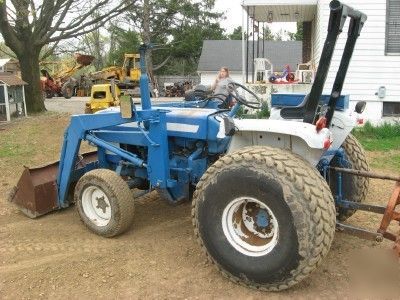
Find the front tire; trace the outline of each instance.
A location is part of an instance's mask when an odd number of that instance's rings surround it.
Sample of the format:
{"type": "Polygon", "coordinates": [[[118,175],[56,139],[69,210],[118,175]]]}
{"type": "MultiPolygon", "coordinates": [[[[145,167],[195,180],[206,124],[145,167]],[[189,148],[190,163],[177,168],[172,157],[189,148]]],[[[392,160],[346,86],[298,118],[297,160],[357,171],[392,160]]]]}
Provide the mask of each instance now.
{"type": "Polygon", "coordinates": [[[122,233],[129,229],[133,221],[134,213],[134,204],[131,192],[126,182],[118,175],[113,171],[106,169],[97,169],[89,172],[82,176],[75,187],[75,192],[74,196],[77,209],[80,217],[83,222],[90,230],[99,235],[106,237],[113,237],[122,233]]]}
{"type": "Polygon", "coordinates": [[[195,233],[200,244],[208,257],[226,277],[238,283],[254,288],[272,291],[287,289],[304,279],[317,267],[328,252],[334,236],[336,216],[334,202],[328,186],[325,181],[314,168],[298,156],[284,150],[258,146],[244,148],[234,153],[224,156],[208,169],[199,182],[193,199],[192,216],[195,233]]]}

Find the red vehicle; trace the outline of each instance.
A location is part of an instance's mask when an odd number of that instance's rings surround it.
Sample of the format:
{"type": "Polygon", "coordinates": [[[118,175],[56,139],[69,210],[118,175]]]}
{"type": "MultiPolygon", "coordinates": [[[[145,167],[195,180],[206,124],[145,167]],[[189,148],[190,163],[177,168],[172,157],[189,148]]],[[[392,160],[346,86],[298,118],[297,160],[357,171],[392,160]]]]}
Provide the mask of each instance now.
{"type": "Polygon", "coordinates": [[[75,90],[77,82],[72,76],[75,72],[81,69],[86,66],[90,65],[94,58],[93,56],[76,53],[75,56],[75,62],[73,66],[68,68],[65,68],[59,72],[51,76],[48,70],[44,69],[41,70],[41,82],[42,90],[44,94],[45,98],[51,98],[55,96],[62,96],[68,99],[75,95],[75,90]]]}

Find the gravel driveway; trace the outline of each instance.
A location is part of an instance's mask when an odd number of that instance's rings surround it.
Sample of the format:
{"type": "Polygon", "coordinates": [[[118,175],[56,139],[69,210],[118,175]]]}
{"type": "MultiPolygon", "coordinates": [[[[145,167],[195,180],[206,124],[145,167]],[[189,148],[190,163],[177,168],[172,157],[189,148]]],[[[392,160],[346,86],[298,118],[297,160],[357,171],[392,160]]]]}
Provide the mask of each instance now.
{"type": "MultiPolygon", "coordinates": [[[[85,104],[91,97],[74,97],[70,99],[66,99],[62,97],[53,97],[55,98],[45,100],[45,106],[48,111],[61,112],[73,114],[81,114],[84,112],[85,104]]],[[[152,103],[155,104],[165,102],[171,102],[180,101],[184,98],[175,98],[159,97],[161,98],[152,99],[152,103]]],[[[140,98],[134,98],[134,104],[140,104],[140,98]]]]}

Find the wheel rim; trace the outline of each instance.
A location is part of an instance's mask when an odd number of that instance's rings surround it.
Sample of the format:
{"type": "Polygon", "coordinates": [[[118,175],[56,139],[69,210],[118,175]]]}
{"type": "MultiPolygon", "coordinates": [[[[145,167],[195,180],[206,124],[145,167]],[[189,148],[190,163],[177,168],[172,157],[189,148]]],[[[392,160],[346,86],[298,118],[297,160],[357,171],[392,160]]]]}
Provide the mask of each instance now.
{"type": "Polygon", "coordinates": [[[89,186],[83,191],[82,196],[82,208],[84,213],[89,220],[97,226],[106,226],[110,222],[111,218],[111,214],[112,212],[110,202],[107,196],[102,189],[96,186],[89,186]]]}
{"type": "Polygon", "coordinates": [[[262,202],[254,198],[248,197],[241,197],[233,200],[224,209],[222,217],[222,225],[225,236],[229,242],[236,250],[245,255],[256,257],[265,255],[272,251],[276,245],[278,240],[279,228],[277,220],[271,209],[262,202]]]}

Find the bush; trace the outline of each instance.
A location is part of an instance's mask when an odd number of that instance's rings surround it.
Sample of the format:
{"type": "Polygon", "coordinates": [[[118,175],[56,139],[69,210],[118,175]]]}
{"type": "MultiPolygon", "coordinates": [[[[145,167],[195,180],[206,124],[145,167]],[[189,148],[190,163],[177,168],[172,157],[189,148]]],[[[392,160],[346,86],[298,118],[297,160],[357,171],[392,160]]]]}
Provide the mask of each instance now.
{"type": "Polygon", "coordinates": [[[385,122],[381,125],[377,126],[373,126],[370,122],[366,122],[366,123],[363,127],[355,128],[353,131],[354,135],[360,138],[371,138],[382,139],[398,137],[400,136],[400,122],[390,123],[385,122]]]}
{"type": "Polygon", "coordinates": [[[377,126],[373,126],[369,121],[363,126],[365,127],[355,128],[352,133],[357,137],[366,150],[375,151],[381,151],[400,150],[400,122],[392,123],[385,123],[381,125],[377,126]]]}
{"type": "Polygon", "coordinates": [[[270,115],[270,111],[267,102],[262,102],[261,107],[259,110],[254,110],[254,113],[250,114],[247,113],[248,108],[243,105],[240,107],[236,115],[236,117],[246,119],[268,119],[270,115]]]}

